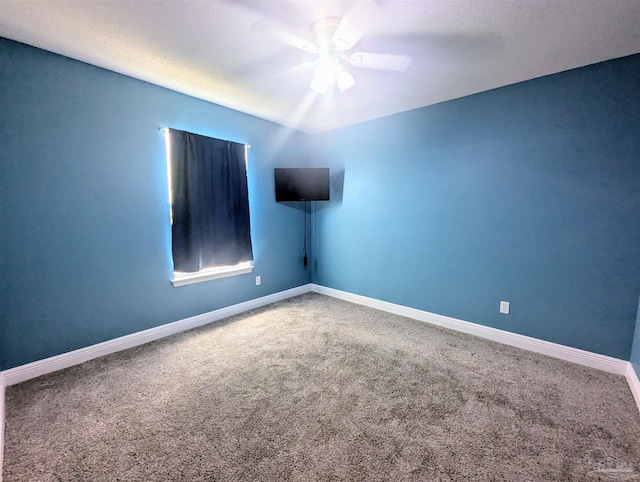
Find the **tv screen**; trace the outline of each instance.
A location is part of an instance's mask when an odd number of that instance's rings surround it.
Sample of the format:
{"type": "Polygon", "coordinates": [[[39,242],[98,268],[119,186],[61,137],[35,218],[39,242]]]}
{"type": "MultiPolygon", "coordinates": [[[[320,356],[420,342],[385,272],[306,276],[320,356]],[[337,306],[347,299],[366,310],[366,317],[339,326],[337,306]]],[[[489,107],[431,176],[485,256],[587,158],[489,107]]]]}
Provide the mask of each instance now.
{"type": "Polygon", "coordinates": [[[306,201],[329,200],[330,184],[329,168],[275,168],[275,188],[276,202],[306,201]]]}

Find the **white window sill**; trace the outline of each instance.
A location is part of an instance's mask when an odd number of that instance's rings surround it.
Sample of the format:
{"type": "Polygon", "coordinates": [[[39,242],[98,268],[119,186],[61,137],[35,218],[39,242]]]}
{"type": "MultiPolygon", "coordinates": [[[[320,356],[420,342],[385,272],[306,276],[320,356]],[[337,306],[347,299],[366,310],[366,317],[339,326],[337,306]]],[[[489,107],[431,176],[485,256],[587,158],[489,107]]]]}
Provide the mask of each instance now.
{"type": "Polygon", "coordinates": [[[250,273],[255,268],[249,262],[233,266],[206,269],[193,273],[188,273],[174,272],[174,277],[171,281],[174,287],[182,286],[216,279],[250,273]]]}

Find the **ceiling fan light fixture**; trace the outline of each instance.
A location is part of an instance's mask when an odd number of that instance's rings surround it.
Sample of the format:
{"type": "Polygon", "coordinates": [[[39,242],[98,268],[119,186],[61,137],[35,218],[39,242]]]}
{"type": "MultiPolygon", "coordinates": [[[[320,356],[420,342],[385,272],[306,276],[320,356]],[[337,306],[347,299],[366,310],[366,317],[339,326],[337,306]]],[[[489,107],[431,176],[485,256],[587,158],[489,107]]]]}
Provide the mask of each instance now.
{"type": "Polygon", "coordinates": [[[340,92],[344,92],[349,89],[355,85],[355,80],[352,74],[345,68],[341,66],[338,71],[336,75],[336,83],[340,92]]]}
{"type": "Polygon", "coordinates": [[[340,67],[338,64],[330,59],[322,59],[317,63],[314,76],[310,86],[311,89],[321,94],[325,94],[329,90],[336,80],[340,67]]]}

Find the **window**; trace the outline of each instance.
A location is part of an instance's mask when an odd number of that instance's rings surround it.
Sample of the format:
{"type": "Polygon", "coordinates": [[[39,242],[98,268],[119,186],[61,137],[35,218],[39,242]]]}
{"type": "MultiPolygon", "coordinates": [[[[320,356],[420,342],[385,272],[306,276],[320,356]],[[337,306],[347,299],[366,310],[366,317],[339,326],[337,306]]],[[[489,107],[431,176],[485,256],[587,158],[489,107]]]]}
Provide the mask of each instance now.
{"type": "Polygon", "coordinates": [[[174,286],[249,272],[253,269],[250,263],[253,259],[250,229],[246,158],[246,145],[173,129],[165,129],[171,212],[172,236],[172,253],[174,268],[174,286]]]}

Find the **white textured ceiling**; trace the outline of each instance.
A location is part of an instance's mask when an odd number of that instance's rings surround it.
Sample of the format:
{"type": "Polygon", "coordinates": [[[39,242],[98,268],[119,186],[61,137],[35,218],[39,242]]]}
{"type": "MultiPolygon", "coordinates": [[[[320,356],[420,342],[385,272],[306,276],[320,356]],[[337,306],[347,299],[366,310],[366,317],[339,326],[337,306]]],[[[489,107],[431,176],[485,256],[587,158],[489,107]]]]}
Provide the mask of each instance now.
{"type": "Polygon", "coordinates": [[[0,0],[0,36],[55,52],[266,119],[312,133],[361,122],[565,70],[640,52],[640,0],[479,0],[369,1],[364,5],[357,1],[173,0],[100,1],[90,0],[0,0]],[[313,55],[297,50],[251,26],[259,20],[277,20],[295,34],[314,41],[308,30],[312,22],[327,15],[349,18],[365,32],[354,50],[402,53],[412,56],[414,61],[405,73],[350,68],[357,82],[353,88],[330,98],[314,95],[309,88],[312,71],[294,67],[315,60],[313,55]]]}

